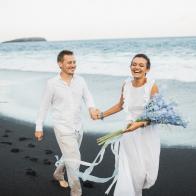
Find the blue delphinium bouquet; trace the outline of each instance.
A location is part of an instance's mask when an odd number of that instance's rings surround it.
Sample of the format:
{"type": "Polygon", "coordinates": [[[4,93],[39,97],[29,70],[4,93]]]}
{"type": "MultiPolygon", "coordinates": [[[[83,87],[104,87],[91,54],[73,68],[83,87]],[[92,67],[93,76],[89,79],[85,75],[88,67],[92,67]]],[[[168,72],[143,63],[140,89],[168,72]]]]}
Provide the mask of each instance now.
{"type": "MultiPolygon", "coordinates": [[[[142,114],[136,121],[136,122],[147,121],[151,124],[164,124],[168,125],[168,124],[177,126],[181,126],[185,128],[186,128],[187,124],[187,122],[182,119],[178,113],[177,115],[177,113],[174,108],[175,108],[176,104],[172,102],[170,103],[168,103],[166,102],[161,94],[155,94],[150,100],[148,104],[146,105],[142,114]]],[[[97,142],[99,145],[112,143],[114,141],[118,138],[123,134],[124,130],[119,130],[112,133],[106,135],[102,137],[97,139],[97,142]]]]}
{"type": "Polygon", "coordinates": [[[143,113],[136,121],[136,122],[143,121],[148,121],[153,124],[168,124],[177,126],[181,126],[185,128],[186,128],[187,124],[180,116],[181,115],[177,114],[174,108],[177,105],[173,102],[169,103],[169,104],[166,102],[161,94],[155,94],[150,100],[148,104],[146,105],[143,113]]]}

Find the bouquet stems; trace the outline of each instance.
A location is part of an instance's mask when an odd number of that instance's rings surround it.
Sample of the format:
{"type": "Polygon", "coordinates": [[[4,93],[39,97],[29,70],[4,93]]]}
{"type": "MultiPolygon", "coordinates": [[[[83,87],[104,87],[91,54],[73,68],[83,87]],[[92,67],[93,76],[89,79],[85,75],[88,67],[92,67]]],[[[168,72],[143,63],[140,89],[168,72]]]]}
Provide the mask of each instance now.
{"type": "Polygon", "coordinates": [[[123,134],[124,130],[120,129],[122,130],[118,130],[112,133],[107,134],[97,139],[97,141],[98,145],[102,145],[107,143],[107,142],[112,140],[117,137],[123,134]]]}
{"type": "MultiPolygon", "coordinates": [[[[108,143],[109,142],[110,142],[119,137],[124,133],[125,133],[125,131],[132,126],[132,124],[128,124],[130,125],[127,127],[127,129],[123,130],[123,129],[115,131],[111,133],[105,135],[97,139],[98,146],[99,145],[104,145],[108,143]]],[[[134,122],[141,122],[144,120],[142,119],[138,119],[134,122]]],[[[135,128],[136,129],[139,127],[135,128]]]]}

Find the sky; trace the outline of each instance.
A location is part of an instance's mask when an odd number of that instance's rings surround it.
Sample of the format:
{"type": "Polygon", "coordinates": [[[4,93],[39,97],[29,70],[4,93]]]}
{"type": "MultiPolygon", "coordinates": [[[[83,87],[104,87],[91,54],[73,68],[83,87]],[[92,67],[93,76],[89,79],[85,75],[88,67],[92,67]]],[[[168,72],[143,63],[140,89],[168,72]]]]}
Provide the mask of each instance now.
{"type": "Polygon", "coordinates": [[[115,38],[157,37],[180,36],[196,36],[196,13],[195,9],[196,5],[196,0],[0,0],[0,42],[17,38],[26,37],[43,37],[50,41],[67,40],[94,39],[115,38]]]}

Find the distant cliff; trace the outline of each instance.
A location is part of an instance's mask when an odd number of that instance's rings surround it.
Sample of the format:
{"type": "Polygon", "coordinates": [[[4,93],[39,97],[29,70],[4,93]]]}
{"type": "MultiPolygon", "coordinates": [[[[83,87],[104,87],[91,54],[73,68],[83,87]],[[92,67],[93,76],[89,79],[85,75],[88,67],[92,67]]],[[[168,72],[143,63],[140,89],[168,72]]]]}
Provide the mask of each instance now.
{"type": "Polygon", "coordinates": [[[30,37],[28,38],[23,38],[15,39],[3,42],[1,43],[7,43],[22,42],[34,42],[47,41],[45,38],[39,37],[30,37]]]}

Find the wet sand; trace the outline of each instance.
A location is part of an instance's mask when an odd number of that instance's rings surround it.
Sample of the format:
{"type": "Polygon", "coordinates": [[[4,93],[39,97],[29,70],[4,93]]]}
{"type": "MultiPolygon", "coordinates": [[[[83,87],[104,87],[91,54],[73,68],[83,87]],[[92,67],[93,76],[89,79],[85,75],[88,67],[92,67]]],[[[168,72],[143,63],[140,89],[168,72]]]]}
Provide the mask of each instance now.
{"type": "MultiPolygon", "coordinates": [[[[3,196],[52,196],[69,196],[69,188],[65,190],[58,186],[58,182],[54,181],[52,175],[55,168],[54,164],[55,162],[55,155],[60,153],[54,134],[51,128],[46,128],[44,140],[38,143],[34,138],[34,125],[11,119],[0,117],[0,155],[1,159],[0,166],[0,195],[3,196]]],[[[158,178],[154,186],[148,190],[144,190],[143,196],[196,196],[196,188],[195,184],[196,180],[196,149],[190,148],[174,147],[170,148],[162,147],[160,161],[160,168],[158,178]]],[[[99,135],[85,133],[82,144],[81,149],[82,160],[92,162],[100,148],[96,144],[96,139],[99,135]]],[[[114,158],[109,149],[107,149],[103,163],[95,170],[94,174],[100,177],[106,177],[112,175],[114,158]]],[[[83,196],[103,196],[105,191],[111,182],[103,184],[91,183],[82,184],[83,190],[83,196]]],[[[109,195],[113,195],[113,188],[109,195]]]]}

